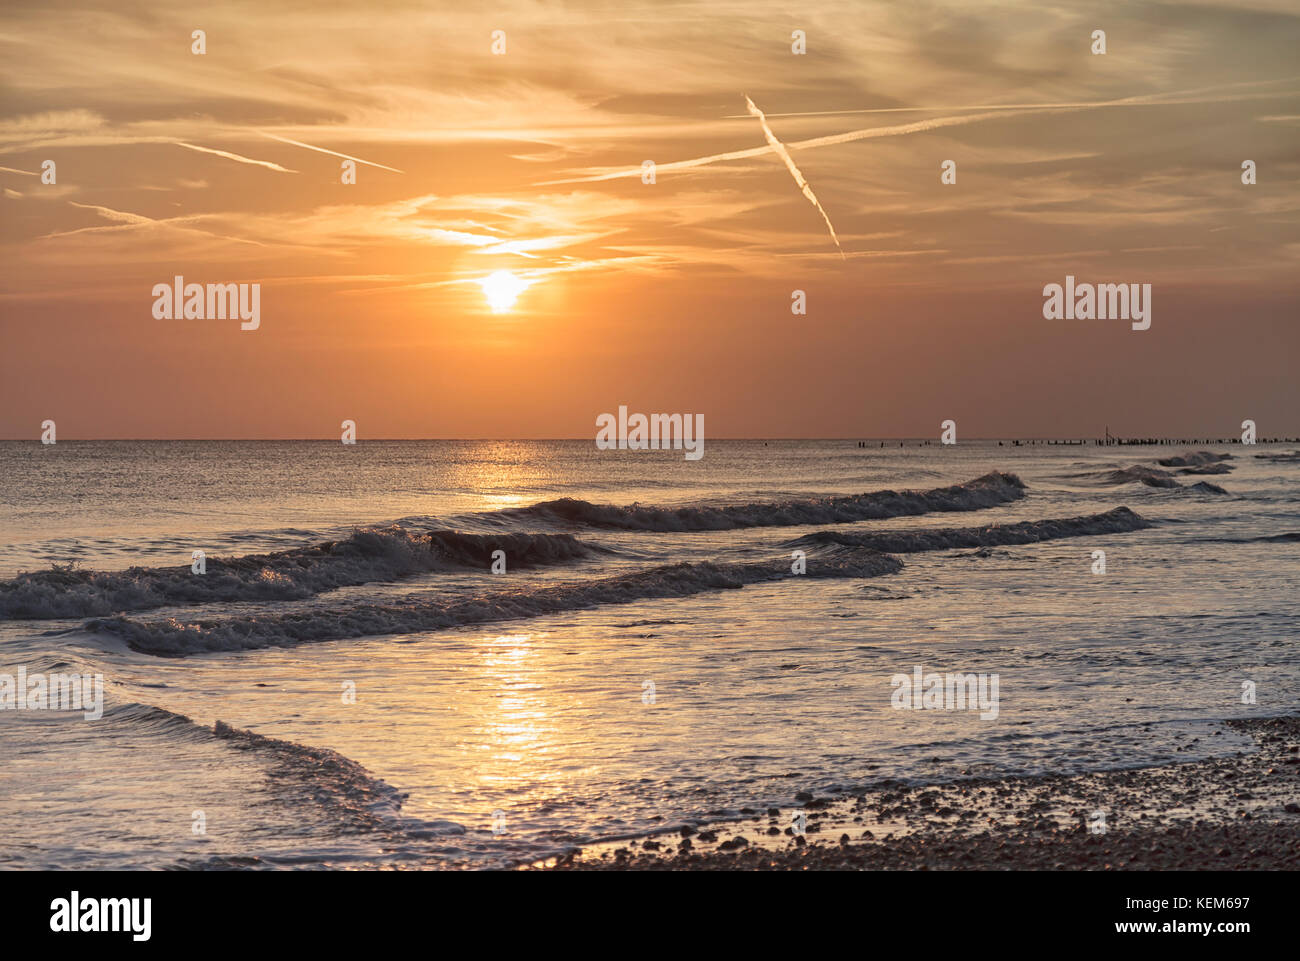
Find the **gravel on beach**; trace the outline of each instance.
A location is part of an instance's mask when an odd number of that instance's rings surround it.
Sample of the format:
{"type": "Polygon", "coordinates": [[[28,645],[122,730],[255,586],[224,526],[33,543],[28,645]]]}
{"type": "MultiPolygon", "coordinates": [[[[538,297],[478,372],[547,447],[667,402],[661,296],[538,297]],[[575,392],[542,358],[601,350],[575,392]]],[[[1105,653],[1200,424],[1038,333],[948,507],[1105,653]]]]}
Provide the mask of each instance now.
{"type": "Polygon", "coordinates": [[[654,837],[594,846],[537,864],[534,868],[577,870],[1288,870],[1300,869],[1300,716],[1296,717],[1224,721],[1227,728],[1253,736],[1258,749],[1247,754],[1123,771],[999,779],[972,777],[921,788],[890,782],[873,791],[841,798],[802,796],[802,809],[769,809],[743,820],[681,828],[654,837]]]}

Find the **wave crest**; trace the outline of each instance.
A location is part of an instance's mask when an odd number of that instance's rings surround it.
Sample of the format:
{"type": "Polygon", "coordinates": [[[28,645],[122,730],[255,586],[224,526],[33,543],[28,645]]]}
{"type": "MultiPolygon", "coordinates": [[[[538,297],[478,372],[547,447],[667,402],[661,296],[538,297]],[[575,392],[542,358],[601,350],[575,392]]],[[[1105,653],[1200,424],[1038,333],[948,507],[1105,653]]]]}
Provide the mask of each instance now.
{"type": "MultiPolygon", "coordinates": [[[[1074,477],[1092,481],[1101,485],[1114,486],[1131,483],[1140,483],[1149,487],[1164,489],[1192,490],[1206,493],[1227,494],[1226,490],[1216,485],[1204,481],[1193,484],[1182,484],[1168,471],[1141,465],[1133,465],[1127,468],[1117,469],[1095,473],[1091,472],[1073,475],[1074,477]]],[[[1186,474],[1224,473],[1210,466],[1204,468],[1189,468],[1179,472],[1186,474]]]]}
{"type": "Polygon", "coordinates": [[[818,531],[790,541],[785,545],[791,547],[841,547],[866,548],[897,553],[907,553],[945,549],[990,547],[1027,544],[1063,538],[1129,532],[1150,527],[1151,523],[1127,507],[1117,507],[1107,512],[1065,519],[1049,519],[975,528],[953,528],[873,532],[818,531]]]}
{"type": "MultiPolygon", "coordinates": [[[[367,636],[426,632],[497,621],[532,617],[655,598],[684,597],[709,591],[740,588],[750,584],[793,578],[788,557],[774,561],[747,563],[680,563],[626,574],[542,588],[492,593],[466,599],[435,601],[419,594],[382,604],[368,603],[339,608],[296,611],[188,622],[175,618],[143,622],[121,616],[87,621],[86,629],[119,635],[136,651],[159,656],[180,657],[201,652],[243,650],[367,636]]],[[[860,578],[895,573],[904,565],[897,558],[861,547],[822,559],[809,559],[805,578],[860,578]]]]}
{"type": "Polygon", "coordinates": [[[1158,464],[1165,467],[1199,467],[1233,459],[1233,455],[1228,453],[1218,453],[1206,450],[1200,450],[1157,460],[1158,464]]]}
{"type": "Polygon", "coordinates": [[[998,506],[1023,497],[1026,486],[1015,474],[992,472],[969,482],[926,491],[881,491],[841,497],[739,505],[669,507],[600,505],[567,497],[498,513],[502,516],[530,521],[541,520],[557,524],[646,532],[679,532],[716,531],[743,528],[839,523],[950,511],[969,511],[998,506]]]}
{"type": "Polygon", "coordinates": [[[493,550],[504,550],[510,568],[553,564],[584,558],[595,550],[567,534],[469,534],[446,530],[421,533],[396,526],[357,529],[347,538],[274,553],[224,559],[210,556],[206,561],[206,573],[196,576],[188,566],[161,568],[133,567],[124,571],[84,571],[62,568],[21,574],[0,584],[0,619],[42,619],[98,616],[170,606],[218,602],[299,600],[337,588],[375,582],[389,582],[418,574],[453,569],[488,569],[493,550]]]}

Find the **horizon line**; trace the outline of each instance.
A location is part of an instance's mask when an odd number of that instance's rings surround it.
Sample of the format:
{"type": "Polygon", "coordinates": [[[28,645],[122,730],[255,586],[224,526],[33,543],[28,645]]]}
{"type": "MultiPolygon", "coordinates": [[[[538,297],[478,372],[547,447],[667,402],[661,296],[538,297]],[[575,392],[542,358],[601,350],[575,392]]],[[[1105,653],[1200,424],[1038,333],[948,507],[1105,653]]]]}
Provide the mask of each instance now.
{"type": "MultiPolygon", "coordinates": [[[[933,436],[856,436],[790,437],[735,436],[706,438],[706,442],[770,442],[843,441],[848,442],[887,441],[935,441],[937,446],[953,446],[976,441],[1014,441],[1083,442],[1105,440],[1104,436],[1044,436],[1040,435],[971,437],[951,445],[944,445],[933,436]]],[[[342,443],[338,437],[71,437],[46,446],[56,446],[60,442],[144,442],[148,443],[199,442],[211,443],[238,442],[260,443],[301,442],[342,443]]],[[[595,442],[591,435],[576,437],[384,437],[357,439],[353,446],[363,443],[424,442],[500,442],[533,443],[581,441],[595,442]]],[[[1172,444],[1191,443],[1243,444],[1240,438],[1140,436],[1122,437],[1112,434],[1112,447],[1119,441],[1140,441],[1146,444],[1167,442],[1172,444]]],[[[34,437],[0,437],[0,443],[42,443],[38,434],[34,437]]],[[[1300,438],[1280,436],[1272,439],[1260,438],[1254,443],[1300,443],[1300,438]]]]}

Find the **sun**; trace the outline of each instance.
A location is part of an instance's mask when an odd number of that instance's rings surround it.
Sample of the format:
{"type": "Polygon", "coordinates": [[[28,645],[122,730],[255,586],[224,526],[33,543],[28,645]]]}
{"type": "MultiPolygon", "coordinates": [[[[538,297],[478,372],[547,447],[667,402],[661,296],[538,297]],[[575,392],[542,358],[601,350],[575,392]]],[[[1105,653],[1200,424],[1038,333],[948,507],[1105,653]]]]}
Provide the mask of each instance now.
{"type": "Polygon", "coordinates": [[[508,270],[498,270],[478,281],[493,312],[500,313],[507,311],[514,305],[519,294],[530,286],[530,282],[520,279],[508,270]]]}

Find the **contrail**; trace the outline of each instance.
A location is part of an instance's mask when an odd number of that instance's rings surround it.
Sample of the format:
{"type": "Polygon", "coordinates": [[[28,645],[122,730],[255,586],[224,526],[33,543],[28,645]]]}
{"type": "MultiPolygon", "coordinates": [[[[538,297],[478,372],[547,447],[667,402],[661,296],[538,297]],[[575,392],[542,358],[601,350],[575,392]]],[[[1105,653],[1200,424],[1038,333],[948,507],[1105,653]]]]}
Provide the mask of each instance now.
{"type": "MultiPolygon", "coordinates": [[[[794,149],[806,149],[885,137],[902,135],[974,123],[1005,115],[992,112],[926,119],[900,125],[859,129],[837,134],[791,142],[788,146],[794,149]]],[[[1020,113],[1026,114],[1041,111],[1049,112],[1066,108],[1047,107],[1027,109],[1020,113]]]]}
{"type": "Polygon", "coordinates": [[[172,141],[176,145],[200,152],[212,154],[228,159],[247,164],[260,165],[279,172],[298,173],[298,171],[289,169],[272,162],[253,159],[230,152],[211,148],[203,147],[180,141],[172,141]]]}
{"type": "Polygon", "coordinates": [[[140,213],[131,213],[124,211],[116,211],[111,207],[102,207],[98,204],[84,204],[69,200],[69,204],[87,211],[93,211],[106,220],[113,221],[114,226],[86,226],[72,230],[57,230],[51,234],[42,234],[41,241],[49,241],[58,237],[74,237],[78,234],[95,234],[105,230],[115,230],[120,226],[158,226],[182,230],[233,243],[248,243],[255,247],[267,246],[259,241],[248,241],[241,237],[227,237],[223,234],[215,234],[210,230],[202,230],[193,226],[186,226],[190,221],[199,220],[201,216],[181,217],[166,217],[161,220],[155,220],[140,213]]]}
{"type": "Polygon", "coordinates": [[[262,131],[263,135],[271,139],[285,143],[351,160],[355,162],[398,173],[404,173],[404,171],[342,153],[272,134],[262,131]]]}
{"type": "Polygon", "coordinates": [[[745,99],[749,113],[758,119],[768,144],[782,159],[803,194],[821,214],[842,259],[846,258],[831,221],[806,180],[798,169],[785,146],[776,137],[769,126],[763,113],[746,94],[745,99]]]}
{"type": "MultiPolygon", "coordinates": [[[[1037,113],[1066,113],[1082,110],[1132,106],[1166,106],[1231,102],[1274,98],[1276,93],[1223,95],[1201,98],[1196,95],[1221,88],[1206,87],[1187,90],[1141,95],[1106,101],[1068,102],[1010,105],[904,108],[882,108],[887,111],[918,110],[977,110],[981,112],[926,119],[900,125],[866,128],[829,136],[788,142],[785,146],[792,150],[807,149],[881,137],[898,136],[1013,116],[1031,115],[1037,113]]],[[[768,153],[770,146],[733,151],[685,160],[657,164],[658,172],[689,169],[725,161],[747,159],[768,153]]],[[[625,168],[603,173],[541,182],[537,186],[596,182],[641,176],[640,168],[625,168]]],[[[878,110],[795,113],[773,116],[811,116],[858,113],[874,113],[878,110]]],[[[1298,78],[1283,78],[1276,80],[1230,84],[1226,87],[1273,85],[1291,81],[1298,78]]]]}
{"type": "MultiPolygon", "coordinates": [[[[865,128],[834,135],[791,142],[784,145],[790,149],[805,149],[880,137],[889,137],[927,131],[944,127],[969,124],[1007,115],[999,113],[988,112],[948,117],[934,118],[893,126],[865,128]]],[[[729,160],[746,159],[763,155],[774,149],[771,145],[722,153],[686,160],[657,164],[657,171],[688,169],[729,160]]],[[[631,168],[600,174],[542,182],[538,186],[601,181],[641,176],[641,168],[631,168]]],[[[1062,110],[1051,105],[1024,109],[1022,113],[1062,110]]]]}
{"type": "MultiPolygon", "coordinates": [[[[1269,86],[1293,82],[1300,77],[1287,77],[1260,81],[1250,81],[1158,93],[1138,95],[1107,101],[1090,101],[985,105],[922,106],[792,112],[768,115],[779,118],[938,111],[961,111],[970,110],[993,111],[1039,109],[1047,108],[1065,110],[1118,106],[1155,106],[1234,102],[1240,100],[1271,99],[1280,95],[1271,93],[1251,95],[1224,95],[1223,91],[1233,88],[1269,86]],[[1199,98],[1203,93],[1219,94],[1213,97],[1199,98]]],[[[721,119],[743,119],[748,115],[727,115],[721,119]]]]}
{"type": "MultiPolygon", "coordinates": [[[[216,234],[196,227],[186,226],[190,221],[201,219],[197,216],[157,219],[98,205],[67,201],[71,206],[94,211],[100,216],[122,226],[138,226],[171,227],[178,230],[193,232],[217,239],[263,247],[268,245],[256,241],[216,234]]],[[[86,233],[94,233],[117,228],[105,227],[87,227],[41,235],[41,239],[50,239],[86,233]]]]}

